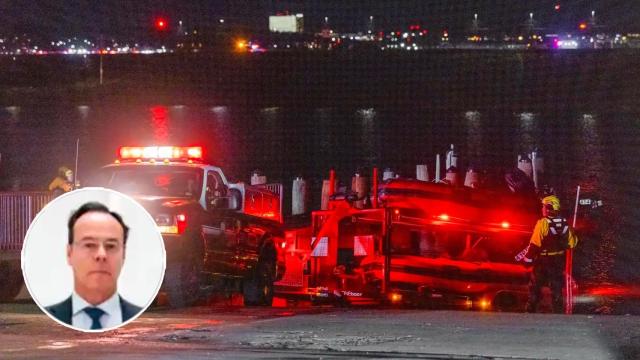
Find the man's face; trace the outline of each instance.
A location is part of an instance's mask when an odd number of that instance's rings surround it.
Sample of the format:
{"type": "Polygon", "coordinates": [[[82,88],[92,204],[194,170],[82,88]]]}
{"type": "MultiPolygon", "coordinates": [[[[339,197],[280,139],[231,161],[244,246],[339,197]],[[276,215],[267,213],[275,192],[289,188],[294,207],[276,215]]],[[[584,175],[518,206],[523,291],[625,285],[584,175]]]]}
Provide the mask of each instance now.
{"type": "Polygon", "coordinates": [[[123,228],[117,220],[108,213],[98,212],[89,212],[82,215],[76,222],[73,228],[73,243],[67,246],[67,262],[73,268],[75,289],[82,297],[107,298],[116,292],[117,282],[124,260],[124,235],[123,228]]]}
{"type": "Polygon", "coordinates": [[[549,215],[549,211],[547,206],[544,203],[542,206],[542,216],[547,217],[549,215]]]}

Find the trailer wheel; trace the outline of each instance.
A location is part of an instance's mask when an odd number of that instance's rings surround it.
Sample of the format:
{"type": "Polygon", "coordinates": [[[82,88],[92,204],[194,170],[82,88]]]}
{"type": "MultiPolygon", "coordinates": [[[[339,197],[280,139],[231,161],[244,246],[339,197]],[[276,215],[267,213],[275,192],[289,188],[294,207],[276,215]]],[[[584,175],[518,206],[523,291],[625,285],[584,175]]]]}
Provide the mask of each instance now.
{"type": "Polygon", "coordinates": [[[244,280],[242,290],[243,290],[244,306],[271,306],[273,302],[274,288],[274,275],[275,265],[272,261],[260,260],[258,264],[254,275],[250,278],[244,280]]]}
{"type": "Polygon", "coordinates": [[[12,263],[8,261],[0,261],[0,279],[3,279],[2,284],[0,287],[0,302],[6,302],[15,300],[15,298],[19,293],[21,289],[23,284],[23,280],[19,265],[17,266],[12,266],[12,263]]]}
{"type": "Polygon", "coordinates": [[[168,271],[165,275],[165,287],[169,303],[171,307],[178,308],[189,306],[195,303],[200,297],[200,283],[201,261],[194,260],[177,264],[174,269],[168,271]]]}

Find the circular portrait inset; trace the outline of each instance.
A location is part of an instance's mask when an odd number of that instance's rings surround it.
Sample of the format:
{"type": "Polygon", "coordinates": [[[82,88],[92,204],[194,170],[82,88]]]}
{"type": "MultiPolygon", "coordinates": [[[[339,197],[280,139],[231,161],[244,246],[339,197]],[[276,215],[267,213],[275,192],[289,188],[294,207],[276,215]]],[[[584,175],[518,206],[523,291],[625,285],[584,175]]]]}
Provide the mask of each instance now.
{"type": "Polygon", "coordinates": [[[53,319],[62,324],[77,330],[95,332],[110,330],[121,326],[135,319],[152,303],[162,284],[166,263],[166,256],[162,237],[151,215],[133,199],[117,191],[101,188],[85,188],[67,193],[50,201],[34,219],[27,232],[22,251],[22,269],[27,289],[38,306],[53,319]]]}

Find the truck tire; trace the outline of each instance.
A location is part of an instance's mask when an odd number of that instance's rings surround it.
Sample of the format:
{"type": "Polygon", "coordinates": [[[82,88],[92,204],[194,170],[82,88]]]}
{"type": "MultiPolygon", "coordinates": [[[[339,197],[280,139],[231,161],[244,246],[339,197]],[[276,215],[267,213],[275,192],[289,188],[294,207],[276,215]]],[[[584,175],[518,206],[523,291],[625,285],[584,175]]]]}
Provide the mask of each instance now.
{"type": "Polygon", "coordinates": [[[167,271],[165,275],[165,288],[170,306],[174,308],[180,308],[192,305],[200,299],[201,277],[201,263],[198,261],[190,261],[178,264],[172,269],[167,271]]]}
{"type": "Polygon", "coordinates": [[[275,265],[272,261],[260,260],[254,274],[251,278],[249,278],[244,280],[242,290],[243,290],[244,306],[272,306],[274,291],[274,271],[275,265]]]}
{"type": "Polygon", "coordinates": [[[0,302],[7,302],[15,300],[15,298],[19,293],[23,284],[23,279],[19,264],[20,263],[14,264],[8,261],[0,261],[0,279],[2,279],[0,287],[0,302]]]}

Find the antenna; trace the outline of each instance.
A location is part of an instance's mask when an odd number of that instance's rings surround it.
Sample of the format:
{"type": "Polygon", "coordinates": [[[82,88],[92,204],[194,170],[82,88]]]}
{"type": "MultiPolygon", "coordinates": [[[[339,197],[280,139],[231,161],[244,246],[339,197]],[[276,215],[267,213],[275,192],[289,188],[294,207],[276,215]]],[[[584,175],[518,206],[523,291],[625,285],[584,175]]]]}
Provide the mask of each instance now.
{"type": "Polygon", "coordinates": [[[75,167],[74,174],[73,185],[73,189],[75,189],[78,183],[78,168],[79,148],[79,138],[77,138],[76,145],[75,167]]]}

